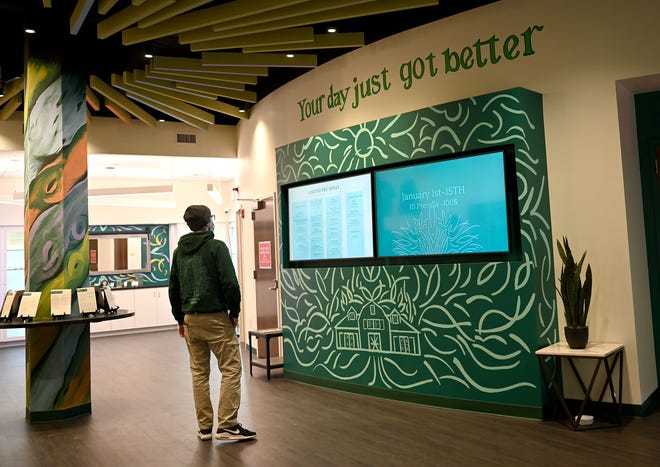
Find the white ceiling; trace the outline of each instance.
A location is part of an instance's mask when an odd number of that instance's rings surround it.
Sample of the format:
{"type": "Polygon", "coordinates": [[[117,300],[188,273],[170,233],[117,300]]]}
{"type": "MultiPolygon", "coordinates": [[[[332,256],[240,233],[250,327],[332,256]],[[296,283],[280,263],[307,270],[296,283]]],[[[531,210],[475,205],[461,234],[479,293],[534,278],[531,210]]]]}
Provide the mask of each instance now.
{"type": "MultiPolygon", "coordinates": [[[[238,160],[230,158],[156,156],[104,154],[88,154],[88,175],[90,184],[104,180],[144,181],[151,185],[153,181],[164,181],[170,183],[178,181],[196,181],[221,182],[234,180],[238,165],[238,160]]],[[[0,179],[3,183],[19,181],[23,179],[23,153],[19,151],[0,151],[0,179]]]]}

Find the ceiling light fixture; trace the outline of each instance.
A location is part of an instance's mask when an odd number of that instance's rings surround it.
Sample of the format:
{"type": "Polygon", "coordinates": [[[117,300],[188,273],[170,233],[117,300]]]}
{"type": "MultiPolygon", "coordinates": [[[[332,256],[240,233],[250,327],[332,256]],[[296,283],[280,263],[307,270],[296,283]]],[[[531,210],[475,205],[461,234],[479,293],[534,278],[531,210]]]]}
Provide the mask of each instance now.
{"type": "Polygon", "coordinates": [[[287,53],[286,56],[288,58],[294,58],[295,55],[292,53],[287,53]]]}
{"type": "MultiPolygon", "coordinates": [[[[174,192],[172,183],[168,185],[134,186],[130,187],[103,188],[93,189],[92,188],[88,189],[88,196],[91,197],[139,195],[150,194],[168,194],[174,192]]],[[[19,200],[24,199],[24,193],[16,191],[13,194],[13,200],[19,200]]]]}
{"type": "Polygon", "coordinates": [[[145,44],[143,50],[143,54],[144,58],[151,60],[154,56],[154,50],[153,46],[149,44],[145,44]]]}
{"type": "Polygon", "coordinates": [[[217,191],[214,184],[207,184],[207,191],[209,195],[216,204],[221,205],[223,201],[222,198],[221,194],[217,191]]]}
{"type": "Polygon", "coordinates": [[[89,189],[88,190],[88,196],[118,196],[131,195],[154,194],[164,194],[173,193],[173,184],[167,185],[140,186],[126,187],[89,189]]]}
{"type": "Polygon", "coordinates": [[[10,200],[4,199],[0,199],[0,205],[8,205],[19,206],[23,206],[24,201],[22,199],[20,200],[16,200],[12,199],[10,200]]]}
{"type": "Polygon", "coordinates": [[[168,200],[146,199],[142,198],[138,199],[129,199],[97,197],[98,198],[88,198],[88,206],[105,206],[120,207],[143,208],[154,208],[171,209],[176,207],[176,200],[168,200]]]}
{"type": "Polygon", "coordinates": [[[327,30],[328,33],[333,33],[337,32],[337,29],[333,27],[329,27],[327,30]]]}
{"type": "Polygon", "coordinates": [[[35,34],[36,32],[36,30],[31,28],[26,28],[24,31],[25,33],[30,34],[35,34]]]}

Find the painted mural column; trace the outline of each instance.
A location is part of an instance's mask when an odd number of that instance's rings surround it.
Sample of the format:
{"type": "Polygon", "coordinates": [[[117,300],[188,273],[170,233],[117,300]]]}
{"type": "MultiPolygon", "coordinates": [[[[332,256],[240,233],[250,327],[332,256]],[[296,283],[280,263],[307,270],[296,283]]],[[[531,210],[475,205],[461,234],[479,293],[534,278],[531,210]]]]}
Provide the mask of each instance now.
{"type": "MultiPolygon", "coordinates": [[[[89,250],[88,241],[86,112],[84,77],[60,57],[57,44],[48,43],[48,38],[31,37],[27,48],[24,121],[25,177],[25,216],[26,290],[42,292],[36,320],[50,319],[50,291],[54,289],[74,289],[86,285],[88,280],[89,250]]],[[[91,412],[90,365],[90,343],[89,324],[34,326],[26,330],[26,418],[31,421],[61,420],[91,412]]],[[[78,312],[75,302],[73,313],[78,312]]]]}

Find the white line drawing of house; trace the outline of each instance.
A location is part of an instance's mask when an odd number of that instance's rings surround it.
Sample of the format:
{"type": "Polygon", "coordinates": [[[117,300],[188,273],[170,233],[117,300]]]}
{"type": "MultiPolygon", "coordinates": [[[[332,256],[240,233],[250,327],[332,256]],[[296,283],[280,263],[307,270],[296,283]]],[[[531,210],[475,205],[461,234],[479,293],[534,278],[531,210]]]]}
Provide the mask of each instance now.
{"type": "Polygon", "coordinates": [[[368,303],[358,312],[351,306],[346,315],[335,327],[337,348],[343,350],[357,350],[387,354],[421,355],[420,342],[420,332],[412,327],[397,310],[388,311],[376,303],[368,303]]]}

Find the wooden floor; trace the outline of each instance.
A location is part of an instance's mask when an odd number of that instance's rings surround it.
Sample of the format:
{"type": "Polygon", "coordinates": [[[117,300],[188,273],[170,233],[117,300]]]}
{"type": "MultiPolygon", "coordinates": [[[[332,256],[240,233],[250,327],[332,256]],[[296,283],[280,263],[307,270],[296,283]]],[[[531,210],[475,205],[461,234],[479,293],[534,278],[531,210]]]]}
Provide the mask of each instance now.
{"type": "MultiPolygon", "coordinates": [[[[282,377],[282,370],[275,370],[271,381],[266,381],[265,370],[255,368],[253,377],[244,371],[243,398],[239,419],[248,428],[258,432],[257,440],[237,443],[213,441],[200,442],[197,438],[185,345],[174,330],[92,339],[92,414],[72,421],[58,423],[30,424],[25,421],[24,347],[0,348],[0,466],[227,466],[491,466],[660,466],[660,413],[656,411],[644,419],[627,420],[624,427],[575,433],[557,422],[532,420],[456,411],[379,399],[320,388],[290,381],[282,377]]],[[[219,378],[216,371],[211,385],[217,395],[219,378]]]]}

